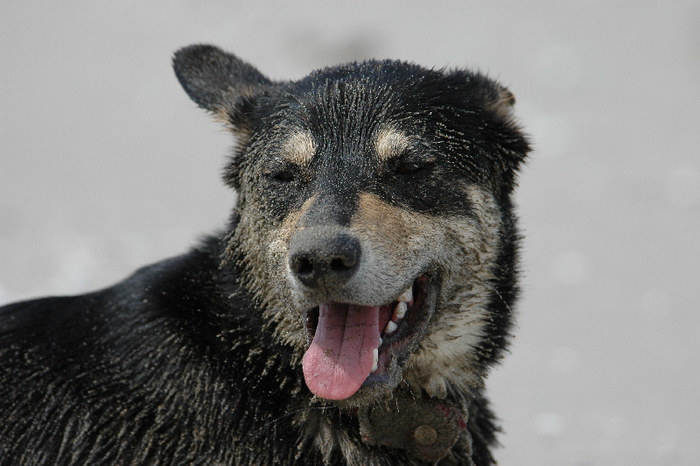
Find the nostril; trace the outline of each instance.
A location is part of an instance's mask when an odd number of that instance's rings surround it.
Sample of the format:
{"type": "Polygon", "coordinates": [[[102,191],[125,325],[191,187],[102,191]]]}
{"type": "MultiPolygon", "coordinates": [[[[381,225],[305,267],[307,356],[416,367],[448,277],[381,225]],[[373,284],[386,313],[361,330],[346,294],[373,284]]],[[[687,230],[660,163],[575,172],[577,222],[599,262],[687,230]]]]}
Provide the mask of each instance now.
{"type": "Polygon", "coordinates": [[[312,262],[308,258],[304,257],[298,257],[293,262],[293,269],[297,274],[302,275],[308,275],[312,273],[314,268],[312,262]]]}
{"type": "Polygon", "coordinates": [[[342,257],[338,257],[331,260],[330,265],[332,271],[338,272],[342,272],[352,268],[354,265],[354,260],[351,258],[342,257]]]}
{"type": "Polygon", "coordinates": [[[361,252],[359,241],[351,236],[321,229],[308,229],[295,233],[290,242],[289,267],[295,278],[308,287],[316,288],[322,285],[328,287],[343,286],[355,272],[359,264],[361,252]]]}

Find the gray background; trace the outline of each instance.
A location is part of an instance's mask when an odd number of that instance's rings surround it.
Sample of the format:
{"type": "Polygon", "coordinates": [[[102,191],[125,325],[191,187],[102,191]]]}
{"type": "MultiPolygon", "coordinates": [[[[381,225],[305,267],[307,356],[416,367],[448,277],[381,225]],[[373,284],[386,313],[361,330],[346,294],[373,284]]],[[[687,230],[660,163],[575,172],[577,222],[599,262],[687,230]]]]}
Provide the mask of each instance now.
{"type": "Polygon", "coordinates": [[[524,295],[519,307],[519,323],[511,354],[489,379],[489,388],[506,433],[496,457],[505,465],[692,465],[700,460],[700,307],[697,303],[700,272],[700,162],[699,158],[700,4],[692,1],[486,2],[429,2],[385,1],[321,2],[125,1],[1,1],[0,6],[0,130],[0,304],[37,295],[76,293],[112,284],[140,265],[184,251],[200,236],[223,226],[235,196],[219,182],[219,174],[233,139],[183,94],[170,69],[170,56],[179,46],[209,41],[239,54],[275,79],[298,78],[314,68],[369,56],[409,59],[428,66],[468,66],[483,70],[509,86],[518,99],[516,108],[536,147],[521,177],[518,198],[524,232],[524,295]]]}

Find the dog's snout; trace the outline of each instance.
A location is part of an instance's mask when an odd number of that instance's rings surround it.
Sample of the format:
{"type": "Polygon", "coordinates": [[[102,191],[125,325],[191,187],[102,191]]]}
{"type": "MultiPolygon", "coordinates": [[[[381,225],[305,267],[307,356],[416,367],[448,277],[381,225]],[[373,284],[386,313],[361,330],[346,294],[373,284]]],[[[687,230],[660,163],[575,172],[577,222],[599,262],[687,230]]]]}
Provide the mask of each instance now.
{"type": "Polygon", "coordinates": [[[308,287],[315,288],[322,286],[340,286],[349,280],[358,268],[361,252],[360,242],[350,235],[331,231],[324,229],[306,229],[296,232],[290,241],[289,256],[289,267],[295,278],[308,287]]]}

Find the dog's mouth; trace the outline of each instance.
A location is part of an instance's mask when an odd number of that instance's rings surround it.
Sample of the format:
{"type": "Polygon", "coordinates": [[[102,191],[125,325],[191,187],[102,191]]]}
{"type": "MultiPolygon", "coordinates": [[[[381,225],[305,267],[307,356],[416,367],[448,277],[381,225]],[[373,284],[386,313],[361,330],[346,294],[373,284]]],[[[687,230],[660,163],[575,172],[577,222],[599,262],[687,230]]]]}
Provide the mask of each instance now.
{"type": "Polygon", "coordinates": [[[303,358],[303,371],[307,387],[316,395],[327,400],[343,400],[352,396],[363,387],[385,384],[389,388],[397,384],[397,370],[421,339],[435,308],[436,297],[435,282],[426,274],[422,274],[391,303],[375,306],[364,306],[347,303],[327,302],[307,311],[305,315],[306,330],[311,343],[303,358]]]}

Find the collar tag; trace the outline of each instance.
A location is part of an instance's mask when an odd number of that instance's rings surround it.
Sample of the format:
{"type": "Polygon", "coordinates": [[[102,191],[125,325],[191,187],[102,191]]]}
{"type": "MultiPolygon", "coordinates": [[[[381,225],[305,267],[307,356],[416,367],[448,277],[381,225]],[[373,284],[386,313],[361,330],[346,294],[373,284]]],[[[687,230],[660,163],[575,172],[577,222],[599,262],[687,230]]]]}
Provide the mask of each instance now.
{"type": "Polygon", "coordinates": [[[411,397],[399,394],[387,402],[358,410],[358,417],[362,439],[370,445],[404,449],[412,455],[423,461],[434,463],[447,455],[458,439],[466,430],[466,422],[463,413],[453,404],[445,400],[425,399],[415,399],[411,397]]]}

